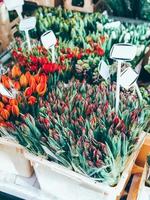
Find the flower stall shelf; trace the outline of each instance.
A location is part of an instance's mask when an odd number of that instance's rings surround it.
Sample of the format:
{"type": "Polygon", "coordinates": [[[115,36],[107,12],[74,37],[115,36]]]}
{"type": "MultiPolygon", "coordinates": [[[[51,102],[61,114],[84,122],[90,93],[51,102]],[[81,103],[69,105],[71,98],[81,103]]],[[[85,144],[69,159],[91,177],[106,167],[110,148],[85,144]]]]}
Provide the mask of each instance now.
{"type": "Polygon", "coordinates": [[[92,0],[74,1],[76,0],[64,0],[64,8],[71,10],[73,10],[83,12],[91,13],[97,10],[101,2],[102,1],[98,0],[94,3],[94,1],[92,0]]]}
{"type": "Polygon", "coordinates": [[[3,171],[13,174],[18,175],[25,177],[29,177],[32,175],[33,169],[30,164],[29,160],[28,159],[24,157],[23,152],[24,150],[22,146],[17,143],[13,140],[8,139],[3,137],[1,137],[0,140],[0,160],[1,164],[0,166],[0,170],[3,171]]]}
{"type": "Polygon", "coordinates": [[[150,198],[150,192],[149,177],[149,170],[150,172],[149,167],[149,165],[146,161],[142,175],[141,181],[140,182],[138,194],[137,200],[142,200],[144,196],[144,198],[145,200],[149,200],[150,198]]]}
{"type": "Polygon", "coordinates": [[[134,164],[145,136],[145,132],[142,132],[140,139],[134,151],[127,160],[126,163],[125,168],[117,185],[115,186],[110,186],[104,183],[99,182],[87,176],[82,175],[72,171],[56,163],[48,161],[45,159],[41,157],[34,156],[33,154],[29,153],[26,150],[24,153],[26,158],[30,160],[35,172],[41,188],[43,191],[53,193],[59,198],[66,200],[68,199],[77,200],[90,200],[92,199],[97,200],[101,199],[106,200],[119,200],[128,181],[131,175],[132,168],[134,164]]]}
{"type": "Polygon", "coordinates": [[[142,166],[140,167],[144,167],[146,160],[146,159],[150,152],[150,136],[148,135],[147,135],[144,142],[142,146],[139,154],[136,161],[137,165],[142,166]]]}
{"type": "Polygon", "coordinates": [[[62,0],[27,0],[27,2],[30,2],[35,3],[39,6],[52,7],[58,6],[62,4],[62,0]]]}

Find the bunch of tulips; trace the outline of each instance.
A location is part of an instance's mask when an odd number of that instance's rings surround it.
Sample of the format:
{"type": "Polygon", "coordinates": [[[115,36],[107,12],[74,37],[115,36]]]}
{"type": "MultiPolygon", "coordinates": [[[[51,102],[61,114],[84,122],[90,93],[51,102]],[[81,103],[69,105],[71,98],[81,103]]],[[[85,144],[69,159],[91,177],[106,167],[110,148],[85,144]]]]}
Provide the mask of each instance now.
{"type": "Polygon", "coordinates": [[[16,119],[15,122],[10,125],[4,125],[5,129],[1,127],[1,132],[4,136],[9,134],[14,137],[31,152],[37,155],[45,156],[46,158],[65,166],[77,172],[91,177],[98,181],[106,183],[110,185],[116,185],[125,166],[127,159],[134,149],[142,133],[142,130],[146,127],[150,114],[147,107],[144,105],[139,106],[138,98],[130,92],[126,93],[121,92],[121,97],[120,110],[117,115],[115,111],[115,92],[116,88],[115,84],[109,85],[103,82],[99,85],[92,86],[83,81],[72,80],[67,84],[59,82],[56,88],[51,92],[46,95],[46,98],[40,97],[38,107],[38,114],[33,118],[30,113],[25,114],[21,114],[20,119],[16,119]],[[44,151],[46,147],[49,151],[44,151]]]}

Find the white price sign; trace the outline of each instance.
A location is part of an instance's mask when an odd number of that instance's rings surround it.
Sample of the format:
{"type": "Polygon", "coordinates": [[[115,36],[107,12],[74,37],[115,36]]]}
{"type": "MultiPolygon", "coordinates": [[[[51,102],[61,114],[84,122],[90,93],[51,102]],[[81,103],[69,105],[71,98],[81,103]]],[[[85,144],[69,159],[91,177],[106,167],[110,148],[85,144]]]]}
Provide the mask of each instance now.
{"type": "Polygon", "coordinates": [[[52,53],[52,62],[55,63],[55,46],[57,42],[56,36],[55,35],[53,31],[52,30],[48,30],[50,31],[46,31],[41,37],[41,40],[42,44],[47,50],[50,49],[51,49],[52,53]]]}
{"type": "Polygon", "coordinates": [[[121,44],[114,44],[111,50],[110,54],[110,58],[116,60],[126,61],[130,61],[134,59],[136,55],[137,51],[137,47],[133,45],[129,44],[125,44],[119,43],[121,44]]]}
{"type": "Polygon", "coordinates": [[[103,60],[101,62],[100,60],[98,71],[99,69],[99,74],[107,81],[110,77],[109,67],[103,60]]]}
{"type": "Polygon", "coordinates": [[[121,74],[120,81],[120,85],[126,89],[127,90],[134,85],[135,81],[136,82],[138,78],[138,73],[137,73],[130,67],[128,67],[128,68],[124,70],[121,74]]]}
{"type": "Polygon", "coordinates": [[[41,41],[43,46],[47,49],[49,49],[53,46],[56,46],[54,45],[58,42],[57,41],[56,37],[53,31],[51,30],[50,30],[46,32],[41,36],[41,41]]]}
{"type": "Polygon", "coordinates": [[[136,81],[138,74],[135,72],[130,68],[129,68],[126,70],[121,74],[121,69],[122,63],[126,61],[130,61],[134,59],[136,55],[137,51],[137,47],[131,44],[121,43],[117,44],[114,44],[110,52],[110,58],[114,60],[118,61],[117,70],[117,79],[116,96],[116,112],[118,112],[120,99],[120,86],[122,86],[127,89],[129,89],[133,83],[135,87],[140,98],[140,99],[142,98],[138,87],[136,81]]]}
{"type": "Polygon", "coordinates": [[[36,18],[34,17],[27,17],[29,18],[22,19],[20,22],[19,27],[20,31],[24,31],[29,30],[27,31],[34,29],[36,25],[36,18]]]}
{"type": "Polygon", "coordinates": [[[24,3],[24,0],[4,0],[4,2],[6,6],[9,11],[17,9],[15,8],[17,7],[22,7],[24,3]]]}

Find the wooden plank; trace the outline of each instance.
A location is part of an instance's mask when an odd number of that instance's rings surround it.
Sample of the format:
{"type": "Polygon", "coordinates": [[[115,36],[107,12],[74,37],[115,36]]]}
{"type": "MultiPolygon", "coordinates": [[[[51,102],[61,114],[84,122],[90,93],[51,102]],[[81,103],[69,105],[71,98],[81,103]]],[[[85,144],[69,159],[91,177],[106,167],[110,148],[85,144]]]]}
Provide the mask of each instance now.
{"type": "Polygon", "coordinates": [[[84,0],[84,5],[83,7],[77,6],[73,6],[72,4],[72,0],[64,0],[64,7],[67,9],[77,11],[91,13],[97,10],[98,7],[101,2],[101,0],[100,0],[95,4],[94,5],[92,0],[84,0]]]}
{"type": "Polygon", "coordinates": [[[38,5],[39,6],[53,7],[57,6],[62,5],[62,0],[26,0],[26,2],[32,2],[38,5]]]}
{"type": "Polygon", "coordinates": [[[144,168],[139,166],[135,164],[134,165],[132,169],[132,174],[137,174],[141,173],[142,174],[144,168]]]}
{"type": "Polygon", "coordinates": [[[128,195],[127,200],[137,200],[137,197],[139,188],[142,175],[143,174],[138,174],[134,175],[131,185],[128,195]]]}
{"type": "MultiPolygon", "coordinates": [[[[145,139],[144,144],[143,144],[139,154],[137,158],[136,163],[138,166],[144,167],[147,157],[150,153],[150,137],[148,134],[145,139]]],[[[150,55],[150,52],[149,53],[150,55]]]]}

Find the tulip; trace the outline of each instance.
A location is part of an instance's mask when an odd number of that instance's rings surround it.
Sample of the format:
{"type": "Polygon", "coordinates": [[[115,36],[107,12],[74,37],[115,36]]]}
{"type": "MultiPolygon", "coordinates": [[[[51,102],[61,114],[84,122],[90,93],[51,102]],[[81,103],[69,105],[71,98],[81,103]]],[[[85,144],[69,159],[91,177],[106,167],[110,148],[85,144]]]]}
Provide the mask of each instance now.
{"type": "Polygon", "coordinates": [[[3,123],[4,121],[4,120],[0,115],[0,123],[3,123]]]}
{"type": "Polygon", "coordinates": [[[23,73],[20,78],[20,83],[21,87],[26,87],[28,85],[28,81],[25,75],[23,73]]]}
{"type": "Polygon", "coordinates": [[[4,106],[4,105],[1,101],[0,104],[0,111],[4,106]]]}
{"type": "Polygon", "coordinates": [[[28,100],[28,104],[30,105],[34,105],[37,101],[36,97],[32,96],[30,96],[28,100]]]}
{"type": "Polygon", "coordinates": [[[38,84],[40,80],[40,78],[39,74],[35,74],[37,75],[34,75],[35,80],[38,84]]]}
{"type": "Polygon", "coordinates": [[[14,81],[14,88],[19,91],[21,88],[20,84],[17,80],[15,83],[14,81]]]}
{"type": "Polygon", "coordinates": [[[13,115],[18,117],[19,115],[20,114],[19,109],[17,105],[13,105],[11,109],[13,115]]]}
{"type": "Polygon", "coordinates": [[[29,85],[32,89],[33,92],[37,91],[36,90],[36,85],[37,87],[36,81],[34,77],[35,76],[31,76],[29,81],[29,85]]]}
{"type": "Polygon", "coordinates": [[[9,111],[7,112],[11,113],[11,110],[12,106],[10,105],[6,105],[5,108],[9,111]]]}
{"type": "Polygon", "coordinates": [[[18,101],[15,99],[10,99],[9,102],[10,105],[18,105],[18,101]]]}
{"type": "Polygon", "coordinates": [[[8,110],[6,109],[2,109],[0,113],[1,117],[5,120],[9,120],[8,119],[10,116],[10,114],[8,110]]]}
{"type": "Polygon", "coordinates": [[[21,71],[19,66],[18,65],[14,65],[11,71],[12,78],[16,78],[20,76],[21,75],[21,71]]]}
{"type": "Polygon", "coordinates": [[[3,75],[2,78],[2,84],[8,89],[10,89],[10,81],[9,77],[8,77],[5,75],[3,75]]]}
{"type": "Polygon", "coordinates": [[[5,105],[6,104],[10,101],[9,100],[7,97],[3,96],[2,97],[2,101],[5,105]]]}
{"type": "Polygon", "coordinates": [[[33,91],[31,87],[30,87],[26,88],[26,89],[24,93],[25,98],[26,97],[30,97],[32,95],[33,91]]]}
{"type": "Polygon", "coordinates": [[[38,84],[36,88],[36,90],[39,96],[43,96],[46,92],[47,88],[47,84],[46,83],[42,83],[42,82],[38,84]]]}
{"type": "Polygon", "coordinates": [[[29,83],[31,76],[32,76],[30,72],[29,71],[25,73],[25,75],[29,83]]]}

